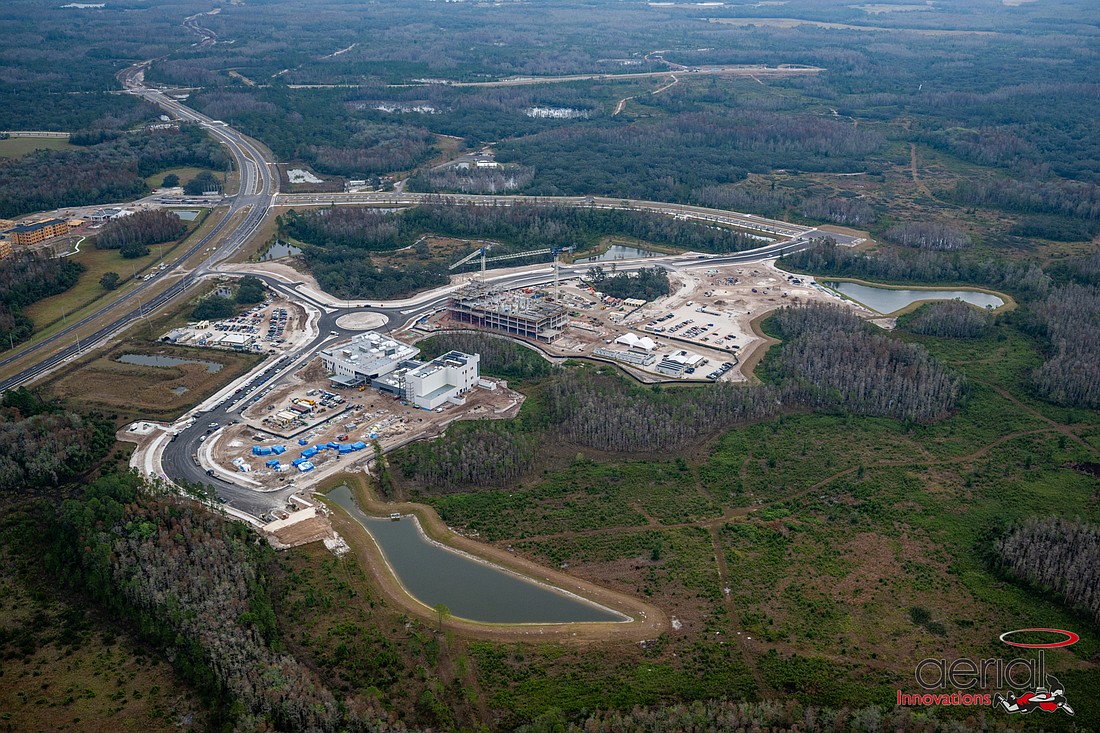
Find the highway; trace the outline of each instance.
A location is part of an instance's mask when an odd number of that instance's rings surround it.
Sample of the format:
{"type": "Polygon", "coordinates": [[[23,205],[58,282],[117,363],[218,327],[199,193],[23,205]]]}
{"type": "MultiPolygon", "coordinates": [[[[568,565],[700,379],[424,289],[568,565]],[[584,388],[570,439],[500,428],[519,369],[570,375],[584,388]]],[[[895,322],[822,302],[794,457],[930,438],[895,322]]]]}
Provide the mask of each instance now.
{"type": "Polygon", "coordinates": [[[274,162],[269,160],[255,142],[234,130],[198,113],[159,91],[143,87],[144,70],[150,62],[144,62],[127,68],[117,76],[129,93],[141,96],[179,118],[202,125],[231,151],[240,173],[240,192],[230,198],[227,211],[211,230],[196,242],[157,278],[140,284],[133,290],[72,324],[51,337],[0,360],[0,368],[34,353],[46,354],[37,363],[0,383],[0,392],[35,380],[148,314],[187,292],[220,261],[230,256],[248,240],[268,215],[278,186],[278,177],[272,173],[274,162]],[[186,272],[184,263],[223,236],[227,241],[194,269],[186,272]],[[76,332],[108,316],[114,319],[90,335],[77,339],[76,332]],[[151,294],[173,276],[179,279],[161,293],[151,294]]]}
{"type": "MultiPolygon", "coordinates": [[[[576,197],[547,197],[423,194],[396,192],[337,194],[279,194],[274,160],[259,144],[220,121],[202,115],[162,91],[144,85],[144,73],[151,61],[133,65],[117,75],[127,92],[158,106],[178,119],[200,125],[231,150],[241,177],[238,194],[225,197],[229,208],[211,231],[190,247],[161,277],[177,277],[173,285],[149,297],[161,278],[146,283],[40,343],[0,362],[0,367],[32,352],[45,354],[36,364],[0,383],[0,392],[35,380],[189,291],[203,276],[245,274],[221,263],[249,240],[275,208],[344,205],[405,206],[427,204],[495,206],[520,205],[566,206],[641,211],[735,227],[767,235],[767,243],[750,250],[722,255],[667,255],[643,260],[615,262],[621,273],[658,265],[674,270],[749,263],[804,247],[818,230],[757,216],[695,206],[594,196],[576,197]],[[182,264],[220,238],[225,243],[189,271],[182,264]],[[111,320],[93,334],[76,341],[75,331],[108,316],[111,320]]],[[[259,273],[269,287],[320,312],[317,336],[292,353],[261,365],[226,399],[200,414],[165,447],[161,464],[164,474],[174,481],[212,484],[231,507],[258,516],[283,505],[295,489],[291,480],[284,489],[266,493],[208,476],[196,457],[212,421],[222,426],[239,419],[239,411],[263,389],[272,388],[328,344],[348,338],[355,332],[337,326],[340,316],[367,308],[386,317],[388,323],[379,330],[395,330],[444,306],[454,287],[443,288],[402,300],[350,304],[320,295],[301,292],[297,284],[259,273]]],[[[488,282],[512,288],[539,286],[554,281],[554,269],[547,264],[487,276],[488,282]]],[[[590,265],[561,265],[560,278],[568,279],[585,274],[590,265]]]]}

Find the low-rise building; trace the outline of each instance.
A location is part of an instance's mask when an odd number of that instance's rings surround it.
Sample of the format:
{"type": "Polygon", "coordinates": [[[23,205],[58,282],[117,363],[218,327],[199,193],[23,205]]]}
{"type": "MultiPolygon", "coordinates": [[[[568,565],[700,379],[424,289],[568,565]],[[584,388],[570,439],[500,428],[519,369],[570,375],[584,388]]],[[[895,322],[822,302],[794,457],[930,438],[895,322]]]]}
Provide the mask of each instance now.
{"type": "Polygon", "coordinates": [[[13,253],[11,240],[5,235],[0,235],[0,260],[10,257],[13,253]]]}
{"type": "Polygon", "coordinates": [[[350,387],[368,383],[395,370],[404,362],[414,358],[420,353],[418,348],[399,342],[377,332],[366,332],[354,336],[350,343],[322,350],[321,357],[323,365],[331,374],[332,382],[337,385],[350,387]]]}
{"type": "Polygon", "coordinates": [[[37,244],[52,238],[69,233],[69,223],[61,219],[51,219],[28,224],[17,226],[10,230],[9,234],[13,244],[27,246],[37,244]]]}
{"type": "Polygon", "coordinates": [[[407,399],[419,407],[426,409],[434,409],[447,402],[462,404],[461,396],[477,385],[480,378],[479,369],[480,356],[451,351],[407,373],[405,378],[407,399]]]}

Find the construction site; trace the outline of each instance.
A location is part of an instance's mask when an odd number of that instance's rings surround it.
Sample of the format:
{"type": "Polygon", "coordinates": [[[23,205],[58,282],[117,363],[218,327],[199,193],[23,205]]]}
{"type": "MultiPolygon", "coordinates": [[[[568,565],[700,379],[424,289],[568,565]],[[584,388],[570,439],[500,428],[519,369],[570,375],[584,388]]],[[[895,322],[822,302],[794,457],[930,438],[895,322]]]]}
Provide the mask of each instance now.
{"type": "Polygon", "coordinates": [[[416,326],[417,331],[433,332],[441,329],[474,328],[506,334],[531,342],[552,357],[582,356],[612,362],[645,381],[681,379],[741,381],[747,378],[742,367],[766,341],[751,326],[754,319],[781,306],[816,301],[840,303],[846,302],[808,277],[792,275],[777,269],[770,260],[749,265],[669,270],[672,292],[653,301],[614,298],[596,291],[582,278],[566,279],[556,286],[508,290],[474,281],[455,293],[444,310],[416,326]]]}
{"type": "Polygon", "coordinates": [[[293,375],[291,381],[271,389],[241,412],[240,418],[227,425],[209,423],[197,459],[211,477],[247,485],[260,492],[293,485],[302,491],[335,472],[374,456],[375,443],[384,450],[439,434],[449,423],[459,419],[501,419],[513,417],[522,405],[523,396],[509,389],[506,382],[479,378],[476,385],[465,393],[461,403],[446,402],[428,410],[398,396],[364,385],[357,387],[333,387],[332,376],[318,357],[293,375]]]}

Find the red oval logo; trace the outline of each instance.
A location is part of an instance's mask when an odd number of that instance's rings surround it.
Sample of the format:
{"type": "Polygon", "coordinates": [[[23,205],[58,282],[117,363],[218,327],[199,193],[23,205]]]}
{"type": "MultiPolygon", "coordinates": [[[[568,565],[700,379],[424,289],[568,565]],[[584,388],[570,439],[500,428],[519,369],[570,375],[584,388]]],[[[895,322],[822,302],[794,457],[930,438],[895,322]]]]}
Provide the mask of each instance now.
{"type": "Polygon", "coordinates": [[[1079,635],[1073,632],[1058,629],[1046,628],[1025,628],[1002,633],[999,638],[1004,643],[1016,647],[1031,649],[1045,649],[1065,647],[1076,643],[1079,639],[1079,635]],[[1061,635],[1066,637],[1060,641],[1049,643],[1023,643],[1011,641],[1005,638],[1015,634],[1025,633],[1026,632],[1041,632],[1061,635]]]}

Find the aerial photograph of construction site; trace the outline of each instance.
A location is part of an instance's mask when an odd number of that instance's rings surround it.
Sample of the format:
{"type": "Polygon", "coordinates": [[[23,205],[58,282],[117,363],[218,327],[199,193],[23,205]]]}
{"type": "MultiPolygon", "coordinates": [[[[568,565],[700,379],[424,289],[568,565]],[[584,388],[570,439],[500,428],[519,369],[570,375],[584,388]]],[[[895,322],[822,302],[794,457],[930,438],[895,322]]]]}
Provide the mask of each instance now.
{"type": "Polygon", "coordinates": [[[767,2],[207,0],[10,1],[0,4],[5,43],[0,64],[0,731],[83,733],[1100,733],[1100,51],[1096,0],[771,1],[767,2]]]}

